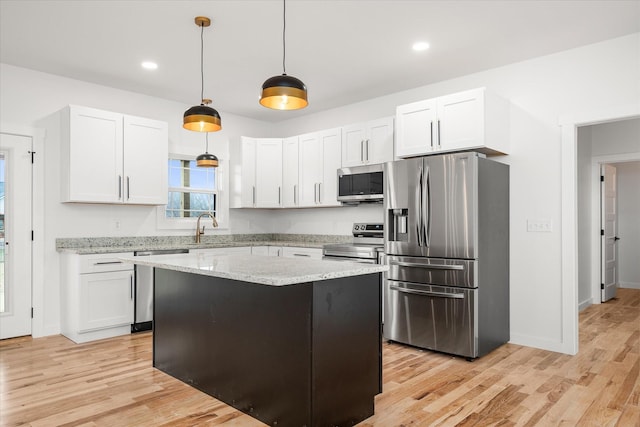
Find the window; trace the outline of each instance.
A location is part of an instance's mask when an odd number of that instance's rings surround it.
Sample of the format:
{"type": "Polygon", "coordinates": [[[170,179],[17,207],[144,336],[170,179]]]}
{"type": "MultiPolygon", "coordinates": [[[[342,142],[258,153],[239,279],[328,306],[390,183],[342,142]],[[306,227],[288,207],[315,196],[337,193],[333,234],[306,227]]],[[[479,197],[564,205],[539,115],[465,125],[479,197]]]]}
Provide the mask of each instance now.
{"type": "Polygon", "coordinates": [[[218,201],[217,178],[216,174],[217,168],[197,168],[195,160],[169,158],[168,163],[168,174],[169,178],[168,193],[168,203],[165,210],[166,219],[177,218],[193,218],[203,213],[209,212],[217,217],[218,201]]]}

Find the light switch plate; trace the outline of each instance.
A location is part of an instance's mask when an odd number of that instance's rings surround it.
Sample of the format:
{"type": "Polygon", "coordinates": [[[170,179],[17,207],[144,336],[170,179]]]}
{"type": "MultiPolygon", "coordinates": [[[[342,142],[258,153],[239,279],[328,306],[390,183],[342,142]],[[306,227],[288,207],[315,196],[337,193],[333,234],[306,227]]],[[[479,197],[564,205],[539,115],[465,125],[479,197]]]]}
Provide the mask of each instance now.
{"type": "Polygon", "coordinates": [[[552,221],[549,219],[527,219],[527,232],[552,232],[552,221]]]}

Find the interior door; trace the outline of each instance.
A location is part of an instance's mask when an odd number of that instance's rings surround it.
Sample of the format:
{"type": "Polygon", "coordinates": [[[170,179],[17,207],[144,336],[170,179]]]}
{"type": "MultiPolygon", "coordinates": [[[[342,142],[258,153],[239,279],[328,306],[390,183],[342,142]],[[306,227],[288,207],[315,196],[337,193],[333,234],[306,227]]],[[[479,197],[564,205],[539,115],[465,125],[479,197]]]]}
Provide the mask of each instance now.
{"type": "Polygon", "coordinates": [[[32,168],[31,159],[32,141],[30,137],[0,134],[0,339],[31,334],[31,298],[32,286],[31,279],[32,257],[31,248],[32,168]]]}
{"type": "Polygon", "coordinates": [[[617,221],[617,185],[616,170],[615,166],[605,164],[601,166],[601,175],[603,179],[601,183],[601,231],[601,270],[601,301],[604,302],[610,300],[616,296],[618,278],[617,266],[618,262],[617,257],[617,221]]]}

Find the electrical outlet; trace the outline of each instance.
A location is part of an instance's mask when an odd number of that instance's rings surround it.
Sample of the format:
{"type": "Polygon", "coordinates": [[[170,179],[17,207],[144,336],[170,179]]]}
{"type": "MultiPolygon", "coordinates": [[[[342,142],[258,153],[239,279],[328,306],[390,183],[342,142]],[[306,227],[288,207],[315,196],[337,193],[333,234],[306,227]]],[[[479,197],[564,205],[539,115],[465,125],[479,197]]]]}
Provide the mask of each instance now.
{"type": "Polygon", "coordinates": [[[552,221],[549,219],[527,219],[527,232],[552,232],[552,221]]]}
{"type": "Polygon", "coordinates": [[[115,229],[120,229],[121,225],[121,224],[120,220],[116,220],[115,219],[114,224],[115,229]]]}

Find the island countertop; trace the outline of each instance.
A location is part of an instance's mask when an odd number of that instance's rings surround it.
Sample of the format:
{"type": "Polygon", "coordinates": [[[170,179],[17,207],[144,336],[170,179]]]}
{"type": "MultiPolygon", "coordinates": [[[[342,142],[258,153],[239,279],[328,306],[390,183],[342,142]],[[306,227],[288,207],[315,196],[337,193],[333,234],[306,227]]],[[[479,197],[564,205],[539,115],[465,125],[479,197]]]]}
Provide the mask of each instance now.
{"type": "Polygon", "coordinates": [[[123,261],[136,264],[203,275],[274,286],[280,286],[346,277],[363,275],[383,272],[388,270],[388,266],[372,264],[324,260],[299,259],[253,255],[218,255],[202,253],[195,254],[155,255],[142,257],[124,256],[118,257],[123,261]]]}

